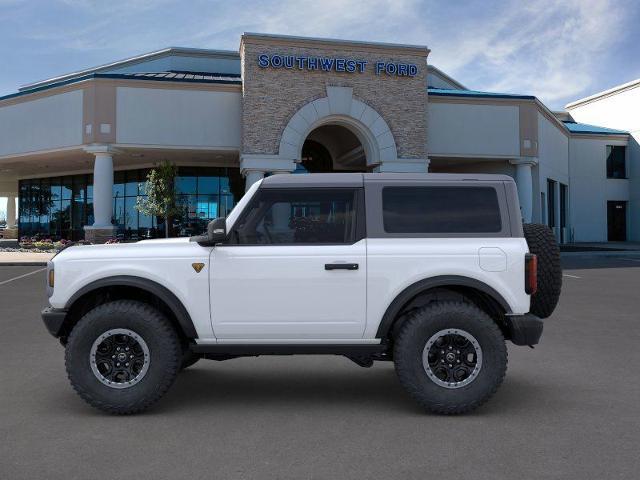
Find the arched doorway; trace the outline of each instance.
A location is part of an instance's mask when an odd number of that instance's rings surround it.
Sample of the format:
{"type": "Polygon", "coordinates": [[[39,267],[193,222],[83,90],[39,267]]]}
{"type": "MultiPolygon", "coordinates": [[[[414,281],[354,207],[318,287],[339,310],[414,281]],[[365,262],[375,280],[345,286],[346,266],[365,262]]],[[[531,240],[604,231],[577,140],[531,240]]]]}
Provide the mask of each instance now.
{"type": "Polygon", "coordinates": [[[328,124],[317,127],[308,134],[303,144],[298,171],[313,173],[340,172],[363,172],[368,171],[366,153],[361,141],[351,130],[344,126],[333,124],[328,124]]]}

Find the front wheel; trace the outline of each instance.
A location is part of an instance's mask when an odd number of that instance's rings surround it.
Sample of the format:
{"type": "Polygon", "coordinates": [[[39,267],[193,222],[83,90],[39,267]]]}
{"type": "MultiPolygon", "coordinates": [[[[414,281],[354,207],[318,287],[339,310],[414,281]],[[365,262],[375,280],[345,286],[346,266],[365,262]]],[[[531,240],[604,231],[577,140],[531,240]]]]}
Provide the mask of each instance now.
{"type": "Polygon", "coordinates": [[[119,300],[100,305],[83,316],[75,326],[69,336],[65,353],[65,362],[68,376],[73,387],[84,400],[94,407],[109,413],[120,414],[130,414],[144,411],[160,399],[175,380],[182,362],[182,349],[175,329],[162,313],[145,303],[128,300],[119,300]]]}
{"type": "Polygon", "coordinates": [[[472,304],[461,302],[438,302],[417,310],[402,324],[394,345],[394,360],[397,374],[402,385],[419,404],[429,411],[442,414],[458,414],[472,411],[487,401],[497,390],[506,375],[507,353],[504,337],[495,322],[484,312],[472,304]]]}

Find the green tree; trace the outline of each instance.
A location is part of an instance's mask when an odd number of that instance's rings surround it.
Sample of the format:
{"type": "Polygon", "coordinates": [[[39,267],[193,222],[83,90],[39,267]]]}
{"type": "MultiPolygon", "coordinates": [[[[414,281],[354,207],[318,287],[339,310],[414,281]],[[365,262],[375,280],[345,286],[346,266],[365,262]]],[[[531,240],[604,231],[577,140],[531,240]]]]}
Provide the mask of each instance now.
{"type": "Polygon", "coordinates": [[[140,212],[146,215],[160,217],[164,219],[165,227],[165,237],[169,238],[169,222],[170,218],[181,213],[181,210],[178,204],[174,180],[177,175],[177,167],[168,161],[163,161],[149,172],[144,190],[146,197],[139,196],[137,199],[136,209],[140,212]]]}

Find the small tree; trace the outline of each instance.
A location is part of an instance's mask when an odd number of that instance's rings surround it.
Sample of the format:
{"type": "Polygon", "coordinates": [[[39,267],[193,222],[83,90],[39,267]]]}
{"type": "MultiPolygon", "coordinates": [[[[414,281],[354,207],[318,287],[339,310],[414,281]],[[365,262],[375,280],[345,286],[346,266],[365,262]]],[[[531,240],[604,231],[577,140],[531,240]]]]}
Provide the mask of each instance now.
{"type": "Polygon", "coordinates": [[[138,197],[136,207],[138,211],[146,215],[160,217],[164,219],[165,227],[165,237],[169,238],[169,220],[172,216],[180,214],[181,210],[177,202],[177,198],[174,180],[177,174],[177,167],[168,161],[163,161],[158,166],[151,170],[147,176],[147,182],[144,190],[146,197],[138,197]]]}

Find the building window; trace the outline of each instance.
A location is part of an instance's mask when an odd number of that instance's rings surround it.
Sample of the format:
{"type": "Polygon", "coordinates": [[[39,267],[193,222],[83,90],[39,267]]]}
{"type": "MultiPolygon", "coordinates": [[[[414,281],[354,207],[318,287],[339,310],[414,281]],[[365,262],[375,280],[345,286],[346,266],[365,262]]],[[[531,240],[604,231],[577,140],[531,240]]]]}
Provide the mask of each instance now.
{"type": "MultiPolygon", "coordinates": [[[[19,235],[24,236],[36,236],[44,238],[78,240],[84,238],[83,226],[93,224],[93,175],[84,175],[22,180],[19,186],[19,235]]],[[[189,168],[179,167],[176,185],[179,193],[178,201],[184,212],[172,220],[172,235],[185,236],[202,233],[206,228],[208,221],[218,216],[226,216],[243,192],[243,182],[237,169],[225,168],[189,168]]],[[[116,236],[121,239],[134,240],[163,236],[164,226],[161,219],[144,215],[135,208],[138,196],[144,196],[144,183],[149,170],[131,170],[114,172],[113,199],[113,223],[116,228],[116,236]]]]}
{"type": "Polygon", "coordinates": [[[616,179],[622,179],[627,178],[626,173],[626,146],[612,146],[610,145],[606,147],[607,153],[607,178],[616,179]]]}
{"type": "Polygon", "coordinates": [[[547,225],[550,227],[556,227],[556,182],[550,179],[547,179],[547,225]]]}
{"type": "Polygon", "coordinates": [[[491,187],[385,187],[382,194],[384,230],[388,233],[447,234],[472,233],[494,233],[502,231],[502,224],[497,194],[495,189],[491,187]]]}

